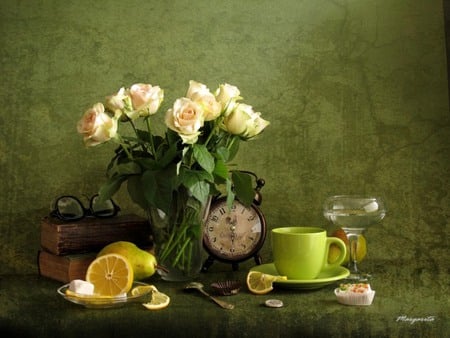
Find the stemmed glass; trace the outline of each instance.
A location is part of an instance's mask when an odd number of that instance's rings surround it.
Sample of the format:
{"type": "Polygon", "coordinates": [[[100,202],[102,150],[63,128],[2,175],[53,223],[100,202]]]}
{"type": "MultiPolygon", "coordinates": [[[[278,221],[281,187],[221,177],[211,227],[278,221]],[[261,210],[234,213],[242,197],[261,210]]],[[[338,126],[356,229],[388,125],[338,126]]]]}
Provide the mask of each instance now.
{"type": "Polygon", "coordinates": [[[323,213],[325,217],[334,224],[342,228],[345,232],[349,241],[350,253],[350,257],[349,266],[350,274],[347,278],[356,282],[361,282],[366,281],[371,277],[370,274],[362,273],[358,268],[357,263],[357,254],[358,236],[364,232],[367,227],[379,223],[385,217],[386,211],[385,205],[383,199],[379,197],[359,195],[337,195],[326,198],[323,207],[323,213]]]}

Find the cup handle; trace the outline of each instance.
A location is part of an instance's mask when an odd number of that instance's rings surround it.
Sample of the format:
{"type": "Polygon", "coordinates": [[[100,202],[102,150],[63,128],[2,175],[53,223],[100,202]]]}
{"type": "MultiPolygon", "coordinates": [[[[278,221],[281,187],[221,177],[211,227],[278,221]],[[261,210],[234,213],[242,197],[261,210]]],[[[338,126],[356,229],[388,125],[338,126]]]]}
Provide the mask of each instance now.
{"type": "Polygon", "coordinates": [[[345,243],[340,239],[336,237],[327,237],[327,251],[325,256],[325,260],[324,269],[328,269],[338,267],[342,264],[346,256],[347,250],[345,243]],[[340,249],[340,254],[339,256],[334,263],[330,264],[328,262],[328,254],[330,247],[331,243],[337,245],[340,249]]]}

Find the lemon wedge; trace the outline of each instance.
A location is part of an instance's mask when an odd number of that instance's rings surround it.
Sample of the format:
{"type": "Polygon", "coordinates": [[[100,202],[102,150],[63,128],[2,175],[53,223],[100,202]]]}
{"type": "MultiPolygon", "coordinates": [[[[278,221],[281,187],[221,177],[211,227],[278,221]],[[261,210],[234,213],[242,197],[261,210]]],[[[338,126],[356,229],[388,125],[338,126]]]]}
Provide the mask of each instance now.
{"type": "Polygon", "coordinates": [[[273,290],[273,283],[279,280],[287,280],[287,276],[278,276],[267,274],[257,271],[250,271],[247,275],[246,281],[249,291],[255,294],[261,295],[266,294],[273,290]]]}
{"type": "Polygon", "coordinates": [[[145,307],[150,310],[157,310],[162,309],[168,306],[170,302],[170,297],[167,295],[157,290],[156,287],[152,286],[153,287],[152,292],[152,297],[150,302],[141,304],[145,307]]]}
{"type": "Polygon", "coordinates": [[[138,296],[149,293],[149,292],[158,291],[156,287],[153,285],[138,285],[132,289],[131,294],[133,296],[138,296]]]}

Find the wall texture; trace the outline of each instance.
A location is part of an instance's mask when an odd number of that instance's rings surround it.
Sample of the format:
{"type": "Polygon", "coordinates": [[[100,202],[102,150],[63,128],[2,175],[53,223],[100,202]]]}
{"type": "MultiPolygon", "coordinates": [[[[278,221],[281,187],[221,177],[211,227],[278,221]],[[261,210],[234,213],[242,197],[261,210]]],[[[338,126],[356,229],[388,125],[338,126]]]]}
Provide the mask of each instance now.
{"type": "MultiPolygon", "coordinates": [[[[165,88],[167,108],[178,97],[184,95],[190,78],[202,82],[213,88],[226,81],[239,87],[243,96],[272,123],[260,138],[243,146],[238,160],[241,168],[254,171],[266,180],[262,207],[270,228],[285,225],[327,225],[321,214],[321,204],[327,195],[346,193],[372,193],[384,196],[390,211],[384,222],[367,233],[370,259],[392,262],[398,259],[424,258],[447,254],[450,208],[449,147],[450,125],[443,6],[442,0],[323,0],[237,1],[73,0],[43,0],[29,1],[3,0],[0,4],[0,171],[2,175],[0,182],[0,274],[35,273],[35,255],[39,245],[40,218],[48,213],[50,203],[55,196],[65,193],[81,196],[95,194],[113,150],[108,145],[86,150],[76,130],[76,123],[87,108],[124,85],[147,81],[165,88]]],[[[129,201],[125,192],[120,192],[116,199],[124,211],[140,212],[129,201]]],[[[263,249],[263,259],[271,259],[268,241],[263,249]]]]}

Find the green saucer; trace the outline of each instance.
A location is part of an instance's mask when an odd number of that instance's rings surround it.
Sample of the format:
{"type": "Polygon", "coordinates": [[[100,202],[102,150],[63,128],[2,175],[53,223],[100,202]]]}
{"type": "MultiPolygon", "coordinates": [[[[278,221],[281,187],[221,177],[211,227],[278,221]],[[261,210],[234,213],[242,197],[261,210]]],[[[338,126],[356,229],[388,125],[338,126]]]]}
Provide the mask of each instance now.
{"type": "MultiPolygon", "coordinates": [[[[322,271],[315,279],[309,280],[282,280],[274,282],[274,286],[279,288],[300,289],[309,290],[321,288],[334,282],[346,278],[351,272],[346,268],[341,266],[326,271],[322,271]]],[[[258,265],[250,269],[252,271],[258,271],[264,273],[278,276],[279,274],[275,267],[273,263],[258,265]]]]}

